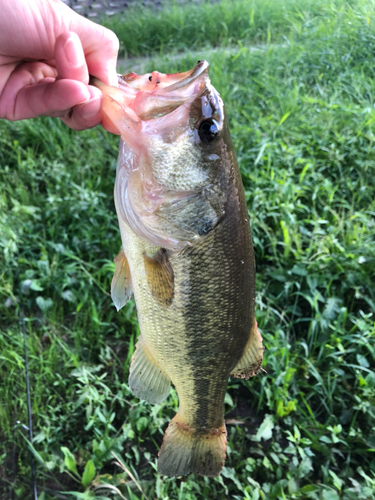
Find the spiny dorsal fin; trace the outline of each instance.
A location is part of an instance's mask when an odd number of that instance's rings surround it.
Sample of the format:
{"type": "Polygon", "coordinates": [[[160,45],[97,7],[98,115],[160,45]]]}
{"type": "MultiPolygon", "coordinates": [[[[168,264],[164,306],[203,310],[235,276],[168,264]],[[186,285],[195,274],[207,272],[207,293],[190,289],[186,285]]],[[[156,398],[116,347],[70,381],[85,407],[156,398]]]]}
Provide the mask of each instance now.
{"type": "Polygon", "coordinates": [[[257,375],[261,368],[263,357],[263,352],[264,348],[262,344],[262,338],[259,332],[256,320],[251,330],[250,336],[242,356],[240,360],[230,374],[230,377],[249,379],[251,377],[257,375]]]}
{"type": "Polygon", "coordinates": [[[149,257],[145,253],[144,258],[145,269],[147,282],[153,296],[162,306],[169,306],[173,300],[174,292],[174,275],[172,267],[168,259],[167,250],[162,248],[153,257],[149,257]]]}
{"type": "Polygon", "coordinates": [[[150,352],[141,335],[136,345],[136,349],[133,355],[128,383],[131,390],[137,397],[153,404],[159,404],[169,395],[170,389],[170,380],[150,352]]]}
{"type": "Polygon", "coordinates": [[[131,284],[131,278],[129,265],[126,257],[122,248],[120,252],[114,260],[116,267],[111,286],[111,296],[114,303],[118,311],[126,304],[131,297],[133,292],[131,284]]]}

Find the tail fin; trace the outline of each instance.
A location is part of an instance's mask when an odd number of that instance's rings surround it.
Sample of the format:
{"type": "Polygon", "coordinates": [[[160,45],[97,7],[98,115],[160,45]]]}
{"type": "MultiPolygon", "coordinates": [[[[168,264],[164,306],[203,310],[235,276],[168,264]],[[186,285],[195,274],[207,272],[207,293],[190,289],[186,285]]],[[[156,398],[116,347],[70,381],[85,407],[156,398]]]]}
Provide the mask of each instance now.
{"type": "Polygon", "coordinates": [[[194,429],[183,423],[181,417],[178,413],[170,423],[165,433],[162,446],[159,453],[158,468],[159,473],[170,477],[179,476],[183,476],[193,472],[203,476],[218,476],[223,468],[226,456],[226,445],[227,445],[225,424],[215,429],[209,429],[203,432],[199,430],[194,429]]]}

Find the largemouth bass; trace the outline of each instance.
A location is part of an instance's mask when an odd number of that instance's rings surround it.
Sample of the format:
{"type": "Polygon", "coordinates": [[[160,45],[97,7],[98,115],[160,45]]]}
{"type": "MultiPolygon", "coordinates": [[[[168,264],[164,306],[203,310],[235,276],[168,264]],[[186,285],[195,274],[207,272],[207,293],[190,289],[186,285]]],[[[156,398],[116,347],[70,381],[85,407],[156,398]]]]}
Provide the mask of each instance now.
{"type": "Polygon", "coordinates": [[[228,377],[248,378],[257,374],[261,367],[263,348],[254,315],[255,261],[243,188],[221,97],[210,83],[207,61],[199,61],[191,71],[169,75],[156,72],[140,76],[133,73],[119,77],[119,87],[109,87],[94,81],[103,91],[103,112],[121,134],[120,148],[114,194],[123,248],[115,260],[116,266],[111,293],[115,305],[119,310],[134,293],[141,333],[131,363],[129,381],[130,390],[139,398],[155,404],[162,402],[169,395],[171,382],[175,386],[179,399],[179,409],[166,430],[158,461],[158,472],[168,476],[180,476],[193,472],[207,476],[217,476],[221,471],[226,457],[226,430],[223,415],[223,406],[228,377]]]}

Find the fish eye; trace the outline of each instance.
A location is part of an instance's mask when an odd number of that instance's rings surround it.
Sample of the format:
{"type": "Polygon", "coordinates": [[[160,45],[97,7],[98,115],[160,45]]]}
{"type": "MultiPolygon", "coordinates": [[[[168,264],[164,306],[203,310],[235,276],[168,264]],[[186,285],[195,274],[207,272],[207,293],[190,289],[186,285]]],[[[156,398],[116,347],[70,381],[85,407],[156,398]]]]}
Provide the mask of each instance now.
{"type": "Polygon", "coordinates": [[[198,130],[198,134],[202,142],[208,143],[213,141],[215,139],[219,132],[218,128],[216,124],[213,120],[209,119],[206,119],[200,124],[198,130]]]}

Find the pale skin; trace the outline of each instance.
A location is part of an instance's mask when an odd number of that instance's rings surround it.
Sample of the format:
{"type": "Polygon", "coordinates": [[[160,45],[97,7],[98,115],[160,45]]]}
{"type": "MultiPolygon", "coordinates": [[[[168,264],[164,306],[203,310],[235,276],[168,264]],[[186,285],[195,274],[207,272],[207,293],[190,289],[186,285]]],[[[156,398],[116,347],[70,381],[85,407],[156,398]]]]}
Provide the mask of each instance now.
{"type": "Polygon", "coordinates": [[[117,86],[116,66],[119,43],[115,33],[90,21],[74,12],[59,0],[0,0],[0,117],[11,121],[33,118],[43,115],[60,117],[64,123],[74,130],[81,130],[94,127],[100,123],[111,132],[118,133],[102,114],[102,92],[89,84],[89,74],[94,76],[105,83],[117,86]]]}

